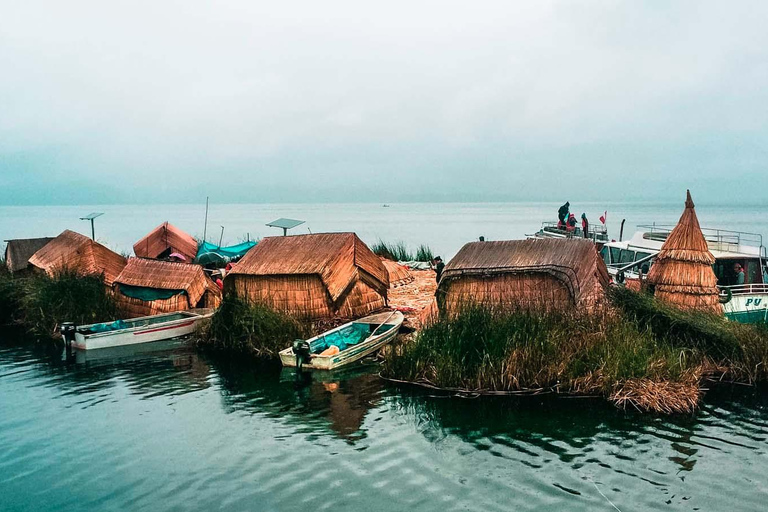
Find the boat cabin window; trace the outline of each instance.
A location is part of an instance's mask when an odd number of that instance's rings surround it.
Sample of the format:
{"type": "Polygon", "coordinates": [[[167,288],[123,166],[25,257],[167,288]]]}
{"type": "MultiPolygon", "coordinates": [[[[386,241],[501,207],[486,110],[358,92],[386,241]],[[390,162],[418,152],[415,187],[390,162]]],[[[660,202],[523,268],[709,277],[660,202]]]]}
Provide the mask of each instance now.
{"type": "Polygon", "coordinates": [[[717,260],[713,266],[717,279],[718,286],[733,286],[737,284],[737,274],[734,268],[735,264],[739,263],[744,270],[745,277],[744,284],[759,284],[764,282],[764,270],[759,259],[753,258],[748,258],[740,259],[727,259],[717,260]]]}
{"type": "Polygon", "coordinates": [[[616,247],[610,247],[610,251],[611,263],[615,264],[619,263],[620,259],[619,260],[620,252],[620,248],[616,247]]]}
{"type": "Polygon", "coordinates": [[[630,250],[623,249],[620,251],[619,262],[623,264],[630,263],[635,261],[635,252],[630,250]]]}
{"type": "MultiPolygon", "coordinates": [[[[653,260],[648,260],[639,265],[639,270],[641,270],[643,274],[647,274],[652,264],[653,260]]],[[[636,253],[635,262],[651,256],[651,253],[644,252],[639,251],[636,253]]]]}
{"type": "Polygon", "coordinates": [[[602,258],[606,265],[608,265],[612,262],[610,262],[610,257],[609,248],[606,246],[602,246],[604,247],[600,250],[600,254],[602,258]]]}

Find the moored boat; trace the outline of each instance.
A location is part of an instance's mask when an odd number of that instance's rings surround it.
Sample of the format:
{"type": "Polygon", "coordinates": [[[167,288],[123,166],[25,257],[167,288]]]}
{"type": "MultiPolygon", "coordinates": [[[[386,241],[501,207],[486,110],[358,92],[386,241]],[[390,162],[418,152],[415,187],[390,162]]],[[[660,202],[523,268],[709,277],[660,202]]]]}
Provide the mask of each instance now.
{"type": "Polygon", "coordinates": [[[581,228],[577,226],[570,230],[559,227],[557,222],[543,222],[541,228],[535,233],[525,235],[529,238],[585,238],[591,241],[600,247],[609,241],[607,230],[606,226],[602,224],[590,225],[586,237],[581,228]]]}
{"type": "Polygon", "coordinates": [[[194,309],[189,310],[104,323],[76,326],[69,324],[62,325],[62,333],[67,341],[71,341],[73,347],[82,350],[100,349],[165,340],[186,336],[193,333],[200,321],[209,318],[213,315],[213,309],[194,309]],[[70,335],[71,339],[67,340],[70,335]]]}
{"type": "Polygon", "coordinates": [[[403,313],[396,311],[388,311],[382,313],[374,314],[343,325],[308,340],[298,340],[290,347],[280,352],[280,356],[283,366],[296,367],[303,369],[309,369],[332,370],[352,363],[374,353],[395,338],[404,319],[403,313]]]}
{"type": "MultiPolygon", "coordinates": [[[[713,269],[717,278],[717,285],[721,292],[721,299],[724,314],[728,319],[749,323],[768,321],[768,259],[761,235],[752,233],[715,229],[701,228],[710,251],[715,258],[713,269]],[[738,283],[738,274],[733,270],[737,263],[744,269],[744,283],[738,283]]],[[[633,283],[637,286],[650,269],[656,256],[674,226],[660,225],[638,225],[638,230],[631,239],[620,242],[609,242],[601,249],[601,254],[614,281],[620,284],[633,283]]]]}

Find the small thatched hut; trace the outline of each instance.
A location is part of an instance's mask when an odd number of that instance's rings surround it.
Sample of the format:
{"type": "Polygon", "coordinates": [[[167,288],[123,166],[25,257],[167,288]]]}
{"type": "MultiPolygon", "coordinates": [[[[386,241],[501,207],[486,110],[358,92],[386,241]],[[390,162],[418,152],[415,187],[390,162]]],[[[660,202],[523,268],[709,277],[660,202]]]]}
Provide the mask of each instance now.
{"type": "Polygon", "coordinates": [[[7,244],[5,252],[5,259],[8,270],[12,273],[22,272],[29,268],[29,260],[36,252],[44,247],[48,243],[54,239],[50,237],[45,238],[19,239],[6,240],[7,244]]]}
{"type": "Polygon", "coordinates": [[[111,286],[115,278],[126,265],[126,259],[113,251],[83,235],[66,229],[29,258],[30,265],[53,276],[57,270],[66,269],[74,270],[83,275],[102,274],[106,285],[111,286]]]}
{"type": "Polygon", "coordinates": [[[715,261],[713,254],[709,251],[706,240],[700,228],[691,196],[688,190],[684,211],[678,223],[668,236],[656,258],[647,276],[648,283],[653,286],[655,296],[668,303],[686,309],[694,309],[723,314],[723,309],[719,302],[719,295],[717,287],[717,278],[712,267],[715,261]]]}
{"type": "Polygon", "coordinates": [[[161,313],[187,310],[199,307],[217,308],[221,300],[221,291],[206,275],[202,267],[198,265],[139,258],[129,258],[127,264],[121,273],[115,278],[114,285],[116,297],[121,308],[130,317],[148,316],[161,313]]]}
{"type": "Polygon", "coordinates": [[[550,309],[570,308],[574,306],[590,306],[602,297],[609,282],[609,276],[604,263],[591,242],[585,239],[530,239],[522,240],[467,243],[445,267],[436,294],[440,311],[454,313],[467,303],[478,303],[493,306],[550,309]]]}
{"type": "Polygon", "coordinates": [[[134,245],[133,249],[136,256],[143,258],[164,259],[175,253],[181,254],[185,257],[187,262],[192,262],[197,253],[198,247],[197,241],[189,234],[167,222],[165,222],[154,229],[134,245]]]}
{"type": "Polygon", "coordinates": [[[411,273],[408,268],[394,261],[382,257],[381,260],[388,273],[389,283],[390,287],[393,288],[398,287],[413,282],[415,278],[411,273]]]}
{"type": "Polygon", "coordinates": [[[389,284],[387,271],[379,258],[353,233],[328,233],[265,238],[248,252],[226,277],[225,288],[228,293],[235,293],[252,301],[266,303],[276,308],[310,320],[325,319],[336,317],[351,318],[361,317],[385,306],[389,284]]]}

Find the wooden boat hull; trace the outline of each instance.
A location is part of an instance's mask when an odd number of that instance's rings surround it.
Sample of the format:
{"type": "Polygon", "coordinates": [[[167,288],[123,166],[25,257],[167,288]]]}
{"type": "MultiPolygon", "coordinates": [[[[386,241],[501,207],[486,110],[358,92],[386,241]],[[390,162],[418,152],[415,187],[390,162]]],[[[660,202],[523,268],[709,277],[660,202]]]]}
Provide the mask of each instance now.
{"type": "Polygon", "coordinates": [[[159,341],[182,337],[192,334],[195,330],[199,322],[212,316],[214,310],[208,309],[198,309],[138,318],[125,321],[128,327],[123,329],[95,333],[87,332],[97,324],[78,327],[72,345],[79,350],[91,350],[138,344],[159,341]]]}
{"type": "MultiPolygon", "coordinates": [[[[402,313],[396,311],[371,315],[362,319],[348,323],[309,340],[310,345],[317,342],[327,335],[343,329],[354,324],[367,324],[376,328],[384,321],[383,331],[358,344],[351,346],[332,356],[322,356],[313,354],[309,363],[302,364],[302,369],[333,370],[357,361],[376,352],[396,337],[404,319],[402,313]]],[[[290,367],[296,367],[296,357],[291,347],[280,352],[280,356],[283,366],[290,367]]]]}

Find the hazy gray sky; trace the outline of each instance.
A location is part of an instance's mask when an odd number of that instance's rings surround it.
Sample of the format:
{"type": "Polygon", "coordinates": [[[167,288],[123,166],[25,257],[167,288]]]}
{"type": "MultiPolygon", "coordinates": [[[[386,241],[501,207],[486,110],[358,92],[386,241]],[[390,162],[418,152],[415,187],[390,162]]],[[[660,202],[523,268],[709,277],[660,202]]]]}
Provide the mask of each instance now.
{"type": "Polygon", "coordinates": [[[0,204],[198,201],[209,195],[218,202],[340,201],[603,199],[607,198],[681,199],[687,186],[696,191],[696,200],[765,202],[768,177],[768,2],[468,1],[311,2],[206,1],[0,0],[0,204]]]}

